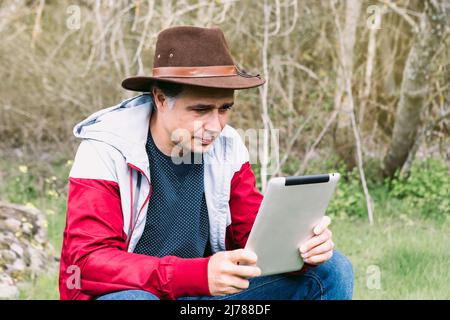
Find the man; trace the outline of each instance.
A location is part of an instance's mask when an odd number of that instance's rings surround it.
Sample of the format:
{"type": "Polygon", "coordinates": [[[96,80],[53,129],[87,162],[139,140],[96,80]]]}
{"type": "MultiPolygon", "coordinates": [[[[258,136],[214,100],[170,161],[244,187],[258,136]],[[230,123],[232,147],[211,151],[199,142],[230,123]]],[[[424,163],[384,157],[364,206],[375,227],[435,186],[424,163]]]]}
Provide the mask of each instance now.
{"type": "Polygon", "coordinates": [[[149,77],[132,77],[124,80],[122,86],[126,89],[148,93],[127,100],[115,106],[96,112],[74,128],[75,136],[82,139],[69,178],[68,206],[60,268],[60,292],[63,299],[348,299],[352,296],[353,277],[351,264],[343,255],[333,249],[328,217],[314,229],[315,236],[302,245],[299,252],[309,267],[294,273],[261,277],[255,254],[243,249],[263,198],[256,188],[247,150],[236,131],[227,125],[229,110],[234,104],[234,90],[256,87],[264,83],[262,77],[249,75],[235,66],[220,28],[202,28],[183,26],[165,29],[158,36],[154,58],[153,75],[149,77]]]}

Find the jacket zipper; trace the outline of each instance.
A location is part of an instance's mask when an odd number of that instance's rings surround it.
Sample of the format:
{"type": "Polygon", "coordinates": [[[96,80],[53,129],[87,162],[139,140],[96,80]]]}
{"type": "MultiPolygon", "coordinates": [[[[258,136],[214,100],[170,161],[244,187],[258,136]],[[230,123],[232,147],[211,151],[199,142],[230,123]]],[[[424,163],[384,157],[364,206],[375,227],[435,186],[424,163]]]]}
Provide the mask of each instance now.
{"type": "Polygon", "coordinates": [[[130,192],[131,196],[130,201],[131,208],[130,217],[130,224],[129,229],[126,246],[128,252],[129,245],[138,220],[142,210],[149,199],[152,192],[152,187],[149,179],[142,170],[128,162],[128,166],[130,167],[130,192]],[[138,212],[138,213],[135,219],[134,214],[137,208],[136,208],[140,191],[141,181],[142,174],[146,178],[149,185],[149,192],[144,202],[138,212]],[[133,201],[133,192],[132,173],[131,169],[135,169],[138,173],[136,193],[136,197],[133,201]]]}

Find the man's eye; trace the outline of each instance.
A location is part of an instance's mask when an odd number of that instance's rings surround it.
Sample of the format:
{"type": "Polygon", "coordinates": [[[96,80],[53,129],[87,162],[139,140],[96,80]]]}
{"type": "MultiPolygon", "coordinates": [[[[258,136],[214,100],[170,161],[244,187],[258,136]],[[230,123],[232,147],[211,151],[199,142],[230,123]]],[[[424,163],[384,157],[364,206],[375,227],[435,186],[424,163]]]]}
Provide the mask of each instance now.
{"type": "Polygon", "coordinates": [[[233,107],[229,106],[225,106],[221,108],[220,107],[219,112],[224,113],[231,109],[233,107]]]}
{"type": "Polygon", "coordinates": [[[209,112],[209,109],[195,109],[193,110],[200,114],[205,114],[209,112]]]}

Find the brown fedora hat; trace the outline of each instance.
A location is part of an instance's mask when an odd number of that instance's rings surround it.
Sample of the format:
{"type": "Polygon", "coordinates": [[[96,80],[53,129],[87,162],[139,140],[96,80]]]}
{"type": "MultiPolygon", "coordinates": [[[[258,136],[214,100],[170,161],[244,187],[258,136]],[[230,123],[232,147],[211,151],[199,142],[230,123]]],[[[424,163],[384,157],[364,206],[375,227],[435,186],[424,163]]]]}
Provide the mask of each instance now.
{"type": "Polygon", "coordinates": [[[152,76],[136,76],[127,78],[122,81],[122,87],[129,90],[144,92],[149,92],[152,85],[156,80],[160,81],[215,88],[240,89],[252,88],[264,84],[265,80],[258,75],[250,75],[235,64],[229,51],[223,32],[218,27],[206,28],[187,26],[179,26],[166,29],[160,32],[157,39],[153,65],[152,76]]]}

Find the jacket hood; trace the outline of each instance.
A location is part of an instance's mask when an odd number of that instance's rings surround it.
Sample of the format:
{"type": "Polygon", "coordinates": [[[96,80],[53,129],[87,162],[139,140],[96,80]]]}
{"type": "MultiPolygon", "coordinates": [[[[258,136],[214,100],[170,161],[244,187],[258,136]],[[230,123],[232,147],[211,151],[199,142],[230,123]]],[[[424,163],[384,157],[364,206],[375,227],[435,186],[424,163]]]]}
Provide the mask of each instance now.
{"type": "MultiPolygon", "coordinates": [[[[73,132],[76,137],[82,139],[90,139],[100,141],[109,144],[120,152],[125,158],[127,162],[136,166],[145,172],[148,170],[148,158],[145,147],[148,135],[149,126],[149,122],[154,106],[153,97],[149,94],[143,94],[125,100],[114,106],[97,111],[82,121],[75,125],[73,132]]],[[[204,154],[204,159],[205,163],[218,162],[224,163],[231,161],[234,141],[237,137],[236,131],[231,127],[226,125],[210,150],[204,154]],[[219,143],[221,148],[216,148],[219,143]]]]}
{"type": "Polygon", "coordinates": [[[148,162],[147,156],[144,147],[147,139],[149,124],[149,120],[154,106],[152,97],[148,94],[144,94],[123,101],[117,105],[97,111],[76,125],[73,130],[75,137],[83,139],[91,139],[104,142],[112,146],[122,153],[128,162],[138,166],[147,166],[148,162]]]}

